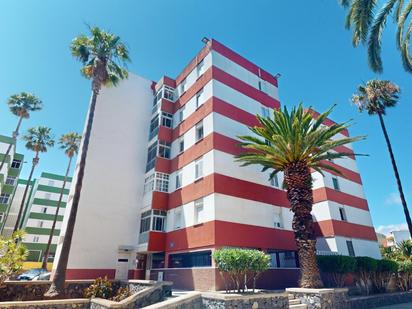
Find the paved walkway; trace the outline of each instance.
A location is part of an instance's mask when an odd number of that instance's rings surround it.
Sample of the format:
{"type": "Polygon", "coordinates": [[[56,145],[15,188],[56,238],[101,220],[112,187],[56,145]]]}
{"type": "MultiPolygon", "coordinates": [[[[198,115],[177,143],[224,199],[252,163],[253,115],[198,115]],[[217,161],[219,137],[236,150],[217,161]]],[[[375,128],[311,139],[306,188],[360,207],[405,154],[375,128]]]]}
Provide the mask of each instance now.
{"type": "Polygon", "coordinates": [[[390,305],[391,306],[378,307],[381,309],[411,309],[412,307],[412,303],[402,303],[404,304],[390,305]]]}

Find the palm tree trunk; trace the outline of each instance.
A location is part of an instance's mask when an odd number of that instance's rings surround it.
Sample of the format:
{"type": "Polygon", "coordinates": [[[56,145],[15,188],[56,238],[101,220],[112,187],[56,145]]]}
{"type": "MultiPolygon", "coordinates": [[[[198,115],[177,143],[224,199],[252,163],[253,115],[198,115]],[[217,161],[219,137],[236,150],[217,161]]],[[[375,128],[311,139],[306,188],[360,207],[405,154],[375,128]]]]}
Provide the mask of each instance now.
{"type": "Polygon", "coordinates": [[[387,132],[382,113],[378,113],[379,118],[381,126],[385,139],[389,153],[397,184],[400,196],[400,197],[404,212],[408,227],[411,238],[412,238],[412,222],[407,205],[402,186],[400,177],[395,159],[389,136],[387,132]]]}
{"type": "Polygon", "coordinates": [[[85,168],[88,149],[94,117],[97,98],[100,88],[98,87],[93,87],[92,95],[87,122],[87,124],[82,145],[80,161],[75,186],[75,190],[71,206],[66,229],[62,246],[56,269],[53,277],[51,286],[44,296],[48,298],[56,298],[64,295],[65,280],[68,261],[75,223],[79,204],[85,168]]]}
{"type": "Polygon", "coordinates": [[[58,217],[58,215],[61,205],[62,200],[64,193],[65,187],[67,182],[68,174],[69,174],[72,160],[72,156],[69,157],[69,162],[67,167],[66,172],[60,194],[53,222],[48,241],[46,249],[44,255],[42,263],[42,267],[43,269],[47,269],[47,263],[49,254],[54,232],[58,217]]]}
{"type": "MultiPolygon", "coordinates": [[[[13,132],[13,136],[12,136],[14,141],[14,145],[16,145],[16,143],[17,137],[19,133],[19,129],[23,118],[21,117],[20,117],[15,131],[13,132]]],[[[12,146],[12,144],[9,144],[5,154],[1,162],[0,167],[0,171],[1,171],[5,163],[7,157],[10,153],[12,146]]]]}
{"type": "Polygon", "coordinates": [[[292,225],[296,241],[299,260],[301,277],[299,283],[302,288],[321,288],[323,286],[316,258],[316,237],[314,231],[313,220],[311,212],[313,203],[312,180],[310,170],[305,163],[297,162],[289,166],[285,171],[285,181],[287,188],[287,196],[291,206],[291,209],[294,214],[292,225]]]}
{"type": "Polygon", "coordinates": [[[39,161],[38,153],[35,154],[37,155],[33,158],[31,171],[25,188],[22,199],[18,215],[13,231],[14,232],[19,229],[22,225],[24,220],[24,218],[26,211],[25,206],[26,198],[27,194],[35,168],[39,161]],[[24,216],[23,213],[23,209],[24,211],[24,216]]]}

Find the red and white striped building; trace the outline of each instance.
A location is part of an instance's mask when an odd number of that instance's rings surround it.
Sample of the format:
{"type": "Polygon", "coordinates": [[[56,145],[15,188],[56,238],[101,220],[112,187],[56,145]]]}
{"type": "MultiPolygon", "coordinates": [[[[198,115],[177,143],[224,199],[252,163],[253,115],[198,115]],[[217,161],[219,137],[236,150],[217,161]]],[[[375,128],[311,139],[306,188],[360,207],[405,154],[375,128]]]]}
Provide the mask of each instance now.
{"type": "MultiPolygon", "coordinates": [[[[294,237],[291,226],[292,217],[285,192],[282,188],[282,174],[270,182],[258,166],[240,167],[232,157],[240,152],[236,136],[250,133],[247,127],[256,124],[256,114],[269,115],[271,109],[280,107],[277,78],[215,40],[208,40],[204,47],[176,78],[163,77],[157,84],[132,74],[116,88],[103,89],[98,101],[78,215],[68,267],[68,279],[87,279],[105,275],[118,278],[148,278],[174,281],[177,288],[209,290],[221,288],[221,282],[211,257],[212,251],[223,246],[256,248],[267,251],[272,257],[272,269],[260,278],[260,287],[275,288],[296,285],[298,273],[294,237]]],[[[319,253],[380,257],[377,240],[355,159],[353,158],[337,159],[329,163],[342,171],[343,176],[325,172],[325,177],[314,171],[314,216],[318,238],[319,253]]],[[[336,150],[353,152],[351,148],[342,147],[336,150]]],[[[66,219],[63,223],[62,238],[65,230],[66,219]]]]}

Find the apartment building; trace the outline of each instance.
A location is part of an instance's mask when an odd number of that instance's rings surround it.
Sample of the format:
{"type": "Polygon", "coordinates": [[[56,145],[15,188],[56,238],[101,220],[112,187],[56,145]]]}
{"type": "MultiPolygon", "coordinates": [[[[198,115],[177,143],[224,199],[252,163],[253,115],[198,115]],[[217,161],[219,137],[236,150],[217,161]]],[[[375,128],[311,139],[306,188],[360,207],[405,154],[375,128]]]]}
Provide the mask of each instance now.
{"type": "MultiPolygon", "coordinates": [[[[88,279],[106,275],[120,279],[133,278],[145,278],[174,281],[176,288],[210,290],[222,288],[222,282],[212,260],[212,252],[219,247],[241,247],[262,249],[272,256],[271,269],[260,278],[258,285],[263,288],[277,288],[296,285],[299,264],[291,225],[292,217],[280,175],[269,181],[269,173],[262,173],[258,166],[240,167],[232,157],[240,152],[237,136],[249,133],[247,126],[257,125],[256,114],[269,116],[272,109],[280,107],[277,77],[215,40],[205,40],[205,46],[174,80],[165,76],[155,83],[132,74],[116,88],[103,89],[98,99],[82,190],[67,271],[68,279],[88,279]]],[[[380,257],[379,250],[366,199],[363,192],[361,179],[354,156],[347,159],[337,159],[329,163],[343,172],[343,176],[325,172],[325,177],[314,171],[314,206],[313,211],[318,239],[319,254],[337,254],[380,257]]],[[[335,151],[354,152],[350,145],[335,151]]],[[[60,244],[64,238],[66,218],[63,222],[60,244]]],[[[330,125],[333,121],[327,120],[324,125],[330,125]]]]}
{"type": "Polygon", "coordinates": [[[9,214],[11,203],[13,199],[15,193],[20,172],[22,168],[24,158],[22,154],[16,153],[13,139],[11,137],[0,135],[0,160],[2,160],[6,154],[9,145],[12,145],[12,148],[7,158],[3,167],[0,171],[0,234],[3,234],[3,230],[4,226],[9,214]]]}
{"type": "MultiPolygon", "coordinates": [[[[38,262],[42,261],[42,257],[46,248],[54,218],[56,209],[63,184],[64,176],[46,172],[42,172],[39,178],[31,181],[26,199],[25,208],[23,218],[23,227],[26,233],[23,242],[29,252],[27,260],[29,261],[38,262]]],[[[13,230],[21,203],[27,180],[19,179],[15,195],[11,205],[9,217],[4,228],[5,233],[10,234],[13,230]]],[[[50,253],[49,262],[53,261],[55,251],[68,197],[69,190],[71,183],[71,178],[68,178],[65,188],[53,238],[50,253]]]]}

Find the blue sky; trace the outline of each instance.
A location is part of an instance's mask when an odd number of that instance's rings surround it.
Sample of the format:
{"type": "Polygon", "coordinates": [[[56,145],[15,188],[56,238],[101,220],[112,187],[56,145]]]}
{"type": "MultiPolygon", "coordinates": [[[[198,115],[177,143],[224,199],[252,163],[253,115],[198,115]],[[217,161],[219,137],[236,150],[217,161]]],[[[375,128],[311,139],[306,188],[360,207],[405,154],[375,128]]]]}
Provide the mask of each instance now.
{"type": "MultiPolygon", "coordinates": [[[[412,149],[410,141],[412,105],[411,75],[404,72],[394,42],[394,26],[390,21],[384,36],[383,54],[384,73],[380,75],[373,74],[367,65],[365,48],[352,48],[350,32],[344,29],[344,12],[337,2],[329,0],[309,1],[290,1],[244,0],[110,1],[106,0],[86,1],[82,0],[72,1],[15,1],[3,1],[0,13],[0,36],[2,40],[0,52],[0,134],[9,134],[15,126],[16,120],[8,112],[5,101],[12,94],[23,91],[33,92],[44,101],[44,110],[33,115],[31,119],[23,124],[23,131],[30,126],[45,125],[52,127],[56,136],[69,131],[82,131],[86,111],[90,93],[90,83],[80,76],[78,63],[71,57],[68,46],[73,37],[87,30],[85,24],[96,25],[118,34],[128,44],[133,62],[129,66],[130,70],[142,76],[157,81],[163,74],[175,77],[202,46],[201,40],[202,36],[213,37],[274,74],[278,72],[282,74],[279,87],[281,103],[289,106],[302,102],[322,111],[332,104],[338,104],[333,116],[334,120],[343,121],[353,118],[355,122],[350,134],[367,134],[368,139],[354,146],[358,152],[371,154],[358,161],[375,226],[399,225],[405,222],[397,196],[397,190],[382,134],[377,118],[358,113],[348,100],[358,84],[372,78],[390,79],[398,84],[403,92],[398,106],[388,112],[386,119],[408,200],[412,204],[411,164],[407,161],[412,149]]],[[[36,175],[43,171],[65,173],[66,159],[61,151],[56,148],[42,155],[36,175]]],[[[25,151],[21,141],[18,148],[30,162],[32,154],[25,151]]],[[[26,165],[22,176],[27,176],[30,168],[26,165]]]]}

